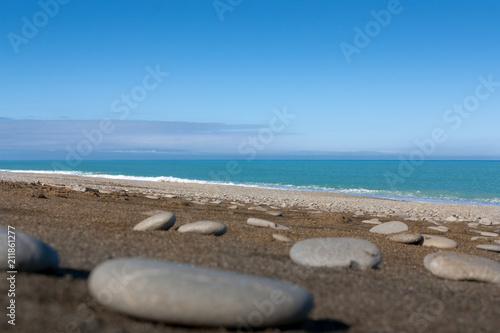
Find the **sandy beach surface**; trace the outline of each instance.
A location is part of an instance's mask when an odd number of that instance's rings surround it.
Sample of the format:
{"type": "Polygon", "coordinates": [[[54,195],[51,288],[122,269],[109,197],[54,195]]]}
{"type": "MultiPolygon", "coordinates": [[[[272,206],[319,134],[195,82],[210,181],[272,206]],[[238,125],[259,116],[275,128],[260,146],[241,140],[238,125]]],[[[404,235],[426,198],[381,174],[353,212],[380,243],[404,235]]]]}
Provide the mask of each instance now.
{"type": "MultiPolygon", "coordinates": [[[[486,237],[473,240],[482,231],[500,233],[500,207],[396,201],[322,192],[291,191],[208,184],[129,181],[84,177],[0,172],[0,226],[10,226],[41,239],[56,250],[60,257],[60,269],[52,274],[18,273],[16,295],[17,315],[16,326],[9,325],[5,316],[0,325],[0,332],[147,332],[232,331],[222,327],[208,328],[180,326],[137,319],[106,309],[90,296],[87,286],[88,275],[97,264],[112,258],[134,257],[151,258],[271,278],[298,284],[313,293],[315,305],[306,322],[288,327],[273,327],[262,330],[273,332],[500,332],[500,285],[491,283],[445,280],[432,275],[423,265],[423,257],[440,249],[399,243],[388,240],[388,236],[368,232],[372,226],[361,221],[377,217],[381,221],[404,221],[411,231],[442,236],[455,240],[460,245],[451,251],[475,255],[500,262],[500,253],[477,249],[476,244],[494,244],[500,237],[486,237]],[[376,269],[363,270],[303,267],[292,262],[288,254],[293,244],[276,241],[272,236],[277,230],[253,227],[245,223],[249,217],[265,219],[290,227],[289,231],[278,232],[297,241],[320,237],[353,237],[365,239],[377,245],[382,252],[382,261],[376,269]],[[177,216],[176,226],[203,220],[222,222],[228,227],[228,232],[220,237],[180,233],[172,229],[167,231],[132,231],[134,225],[159,211],[169,211],[177,216]],[[443,225],[450,231],[441,232],[427,227],[443,225]],[[269,212],[280,212],[283,216],[274,216],[269,212]]],[[[8,282],[2,277],[0,284],[0,301],[6,313],[8,282]]]]}

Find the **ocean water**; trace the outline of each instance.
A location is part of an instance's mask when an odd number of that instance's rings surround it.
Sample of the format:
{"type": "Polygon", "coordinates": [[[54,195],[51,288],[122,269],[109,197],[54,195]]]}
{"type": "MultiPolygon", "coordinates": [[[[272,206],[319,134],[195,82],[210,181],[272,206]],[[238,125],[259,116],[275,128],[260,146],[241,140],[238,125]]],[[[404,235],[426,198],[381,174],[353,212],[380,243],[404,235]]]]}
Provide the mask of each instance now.
{"type": "Polygon", "coordinates": [[[500,161],[426,161],[418,165],[400,161],[320,161],[288,160],[234,161],[212,160],[203,161],[195,160],[184,161],[132,160],[84,161],[70,165],[65,161],[0,161],[0,171],[15,171],[66,174],[119,179],[175,182],[212,183],[283,189],[295,189],[315,191],[325,191],[404,200],[494,205],[500,205],[500,161]]]}

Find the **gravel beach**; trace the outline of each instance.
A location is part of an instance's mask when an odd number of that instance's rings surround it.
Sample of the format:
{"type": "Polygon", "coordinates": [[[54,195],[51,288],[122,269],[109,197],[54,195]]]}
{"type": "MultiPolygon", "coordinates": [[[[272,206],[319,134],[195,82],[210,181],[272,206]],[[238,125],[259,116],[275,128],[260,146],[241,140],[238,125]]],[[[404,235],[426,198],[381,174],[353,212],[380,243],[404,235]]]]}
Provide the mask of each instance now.
{"type": "MultiPolygon", "coordinates": [[[[314,307],[304,322],[283,327],[247,328],[243,331],[345,332],[497,332],[500,325],[500,284],[474,281],[458,281],[437,277],[424,267],[424,257],[441,249],[437,247],[401,243],[388,239],[393,235],[370,232],[376,223],[362,223],[368,220],[384,222],[399,221],[408,225],[408,233],[441,236],[455,241],[459,247],[446,250],[461,254],[474,255],[500,263],[500,253],[475,247],[480,244],[497,244],[500,227],[500,207],[399,201],[324,192],[291,191],[224,185],[131,181],[86,177],[0,172],[0,227],[14,226],[16,230],[38,238],[56,250],[60,257],[59,270],[51,273],[18,272],[16,283],[16,326],[9,325],[6,318],[0,322],[0,332],[139,332],[236,331],[236,328],[186,326],[140,319],[113,311],[100,304],[89,292],[87,282],[90,272],[105,260],[132,257],[154,259],[228,271],[292,283],[308,290],[314,297],[314,307]],[[291,261],[289,253],[295,243],[309,238],[360,238],[376,245],[381,251],[381,261],[375,269],[334,268],[302,266],[291,261]],[[227,232],[219,236],[177,232],[177,227],[200,221],[213,221],[227,225],[227,232]],[[176,215],[175,226],[167,230],[132,230],[138,223],[161,212],[170,212],[176,215]],[[263,219],[288,228],[278,229],[252,226],[247,223],[248,218],[263,219]],[[285,235],[290,241],[280,241],[273,234],[285,235]]],[[[7,280],[3,278],[0,283],[0,302],[6,307],[9,301],[7,280]]]]}

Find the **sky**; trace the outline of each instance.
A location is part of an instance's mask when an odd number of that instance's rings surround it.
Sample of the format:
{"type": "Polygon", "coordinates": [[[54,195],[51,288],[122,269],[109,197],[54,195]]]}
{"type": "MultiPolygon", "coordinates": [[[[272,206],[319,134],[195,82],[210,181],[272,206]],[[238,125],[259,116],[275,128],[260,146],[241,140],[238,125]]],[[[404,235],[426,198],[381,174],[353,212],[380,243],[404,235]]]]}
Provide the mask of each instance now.
{"type": "Polygon", "coordinates": [[[286,0],[262,1],[236,0],[161,1],[157,0],[129,1],[60,0],[20,1],[0,0],[0,159],[59,159],[75,153],[84,158],[214,158],[429,159],[500,159],[500,23],[500,3],[494,0],[432,1],[403,0],[377,1],[286,0]]]}

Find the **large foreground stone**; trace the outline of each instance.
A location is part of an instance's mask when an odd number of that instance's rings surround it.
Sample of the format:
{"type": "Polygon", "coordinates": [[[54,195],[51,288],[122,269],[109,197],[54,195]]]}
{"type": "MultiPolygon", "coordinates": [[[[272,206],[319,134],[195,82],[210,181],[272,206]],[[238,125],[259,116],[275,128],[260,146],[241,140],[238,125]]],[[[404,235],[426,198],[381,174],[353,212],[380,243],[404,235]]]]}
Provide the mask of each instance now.
{"type": "Polygon", "coordinates": [[[90,292],[97,301],[111,309],[139,318],[191,326],[225,326],[250,331],[255,327],[282,325],[297,322],[304,319],[313,306],[313,297],[308,291],[298,286],[280,281],[217,270],[153,260],[134,258],[127,258],[107,261],[99,265],[91,272],[88,283],[90,292]]]}
{"type": "Polygon", "coordinates": [[[457,280],[474,280],[487,282],[500,283],[500,263],[484,258],[477,256],[456,253],[452,252],[443,251],[427,255],[424,259],[424,266],[433,274],[442,278],[457,280]]]}
{"type": "Polygon", "coordinates": [[[380,234],[390,234],[403,232],[408,230],[408,226],[404,223],[399,221],[391,221],[393,222],[388,222],[380,224],[370,229],[370,232],[380,234]]]}
{"type": "Polygon", "coordinates": [[[209,235],[214,234],[212,235],[218,236],[222,235],[226,233],[227,229],[226,225],[218,222],[206,221],[200,221],[180,226],[177,231],[184,233],[194,233],[198,234],[209,235]]]}
{"type": "Polygon", "coordinates": [[[7,228],[0,227],[0,270],[5,271],[17,271],[40,272],[57,269],[59,262],[59,256],[55,250],[40,240],[29,235],[15,230],[10,230],[16,233],[15,234],[9,233],[7,228]],[[9,240],[15,240],[15,262],[9,261],[8,254],[13,252],[8,252],[9,246],[9,240]],[[9,266],[14,263],[14,267],[9,266]]]}
{"type": "Polygon", "coordinates": [[[369,268],[375,268],[379,263],[381,259],[381,255],[380,251],[376,245],[366,240],[354,238],[316,238],[301,241],[295,244],[290,251],[290,258],[296,263],[301,265],[321,267],[345,267],[366,269],[369,268]]]}
{"type": "Polygon", "coordinates": [[[177,217],[172,213],[168,212],[164,212],[159,214],[152,216],[146,219],[134,226],[133,230],[143,231],[148,230],[167,230],[171,228],[175,223],[177,217]]]}

